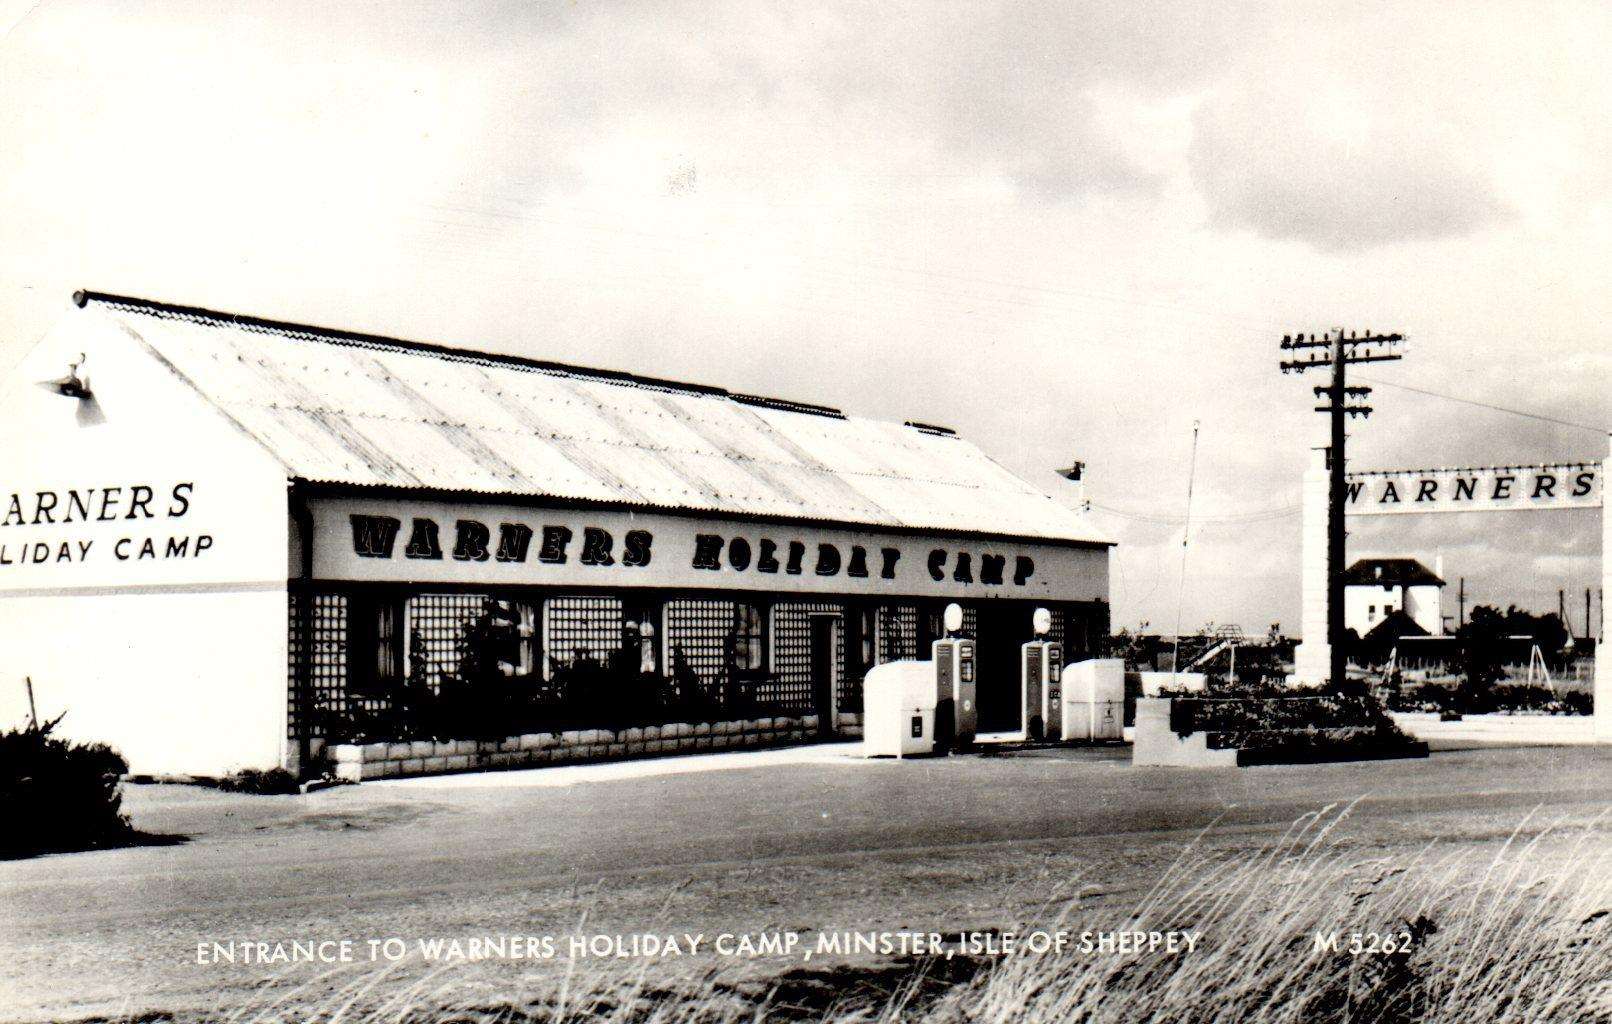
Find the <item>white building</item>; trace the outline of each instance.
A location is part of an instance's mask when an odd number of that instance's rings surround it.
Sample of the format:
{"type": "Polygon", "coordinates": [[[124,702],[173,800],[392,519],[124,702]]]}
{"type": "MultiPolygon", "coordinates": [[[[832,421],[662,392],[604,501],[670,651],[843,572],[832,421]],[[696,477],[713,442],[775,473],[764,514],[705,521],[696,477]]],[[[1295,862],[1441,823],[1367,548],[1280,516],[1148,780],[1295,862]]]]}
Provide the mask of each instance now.
{"type": "Polygon", "coordinates": [[[80,292],[70,313],[0,386],[0,717],[6,728],[27,719],[26,676],[43,720],[65,712],[64,734],[112,743],[137,772],[219,774],[242,767],[308,769],[332,741],[387,746],[448,742],[469,707],[507,733],[587,732],[593,753],[613,757],[627,744],[599,736],[606,718],[640,734],[693,720],[704,745],[748,735],[735,720],[826,736],[858,732],[861,676],[873,663],[925,655],[945,604],[958,601],[979,648],[979,724],[1017,720],[1019,644],[1030,638],[1033,609],[1046,606],[1073,662],[1108,633],[1108,542],[1083,516],[1016,477],[946,428],[849,417],[834,409],[645,377],[239,316],[131,298],[80,292]],[[465,651],[491,634],[500,642],[472,659],[465,651]]]}
{"type": "Polygon", "coordinates": [[[1445,581],[1417,560],[1408,558],[1370,558],[1356,561],[1345,574],[1345,628],[1363,637],[1395,611],[1402,611],[1431,637],[1443,635],[1441,596],[1445,581]]]}

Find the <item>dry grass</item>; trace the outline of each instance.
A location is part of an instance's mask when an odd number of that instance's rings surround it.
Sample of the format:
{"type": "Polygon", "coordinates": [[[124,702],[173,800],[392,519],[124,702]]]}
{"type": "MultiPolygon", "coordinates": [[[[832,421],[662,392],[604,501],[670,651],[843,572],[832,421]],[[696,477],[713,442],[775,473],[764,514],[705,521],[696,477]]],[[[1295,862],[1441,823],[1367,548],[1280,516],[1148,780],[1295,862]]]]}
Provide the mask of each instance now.
{"type": "Polygon", "coordinates": [[[429,1022],[732,1022],[769,1020],[991,1022],[1331,1022],[1575,1022],[1612,1019],[1612,853],[1599,821],[1570,830],[1525,821],[1507,841],[1482,849],[1443,850],[1436,845],[1404,858],[1363,857],[1349,842],[1350,808],[1331,807],[1299,819],[1281,840],[1254,855],[1212,856],[1193,846],[1182,855],[1132,914],[1085,921],[1079,898],[1065,900],[1036,925],[1040,928],[1201,931],[1197,950],[1187,955],[1023,954],[990,960],[941,959],[760,977],[726,961],[699,975],[668,981],[647,965],[629,974],[585,971],[525,977],[512,999],[512,976],[475,978],[445,970],[403,986],[384,973],[350,979],[306,1005],[304,989],[221,1018],[241,1024],[299,1021],[422,1024],[429,1022]],[[1350,932],[1412,936],[1409,953],[1350,955],[1350,932]],[[1316,949],[1316,933],[1340,933],[1339,950],[1316,949]]]}

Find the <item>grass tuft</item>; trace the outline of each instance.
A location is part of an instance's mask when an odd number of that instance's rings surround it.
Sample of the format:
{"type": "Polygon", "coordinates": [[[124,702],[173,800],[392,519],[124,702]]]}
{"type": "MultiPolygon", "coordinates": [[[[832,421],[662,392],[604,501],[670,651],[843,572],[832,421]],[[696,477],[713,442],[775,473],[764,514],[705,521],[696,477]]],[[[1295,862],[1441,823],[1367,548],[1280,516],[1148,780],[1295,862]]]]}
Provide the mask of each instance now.
{"type": "Polygon", "coordinates": [[[1332,806],[1301,816],[1280,838],[1253,852],[1212,853],[1193,842],[1129,914],[1085,911],[1078,894],[1046,909],[1024,928],[1201,932],[1194,953],[1124,955],[1071,950],[994,958],[928,958],[759,972],[757,966],[727,961],[685,974],[660,976],[644,965],[627,971],[579,967],[512,977],[443,968],[402,984],[385,971],[312,987],[228,1016],[228,1024],[496,1024],[832,1022],[836,1024],[1022,1022],[1270,1022],[1274,1024],[1474,1024],[1481,1021],[1551,1024],[1612,1019],[1612,861],[1600,819],[1571,829],[1525,820],[1506,840],[1486,849],[1426,847],[1405,856],[1361,855],[1349,837],[1352,806],[1332,806]],[[1390,938],[1395,950],[1370,952],[1371,936],[1390,938]]]}

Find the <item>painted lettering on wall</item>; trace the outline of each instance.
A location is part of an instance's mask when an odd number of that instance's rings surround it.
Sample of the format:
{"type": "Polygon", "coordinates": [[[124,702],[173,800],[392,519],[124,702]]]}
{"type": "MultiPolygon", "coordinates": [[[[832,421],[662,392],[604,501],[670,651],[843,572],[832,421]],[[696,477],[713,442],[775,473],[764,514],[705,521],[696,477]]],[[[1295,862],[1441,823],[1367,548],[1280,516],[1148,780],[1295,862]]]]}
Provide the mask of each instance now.
{"type": "MultiPolygon", "coordinates": [[[[523,522],[503,522],[492,525],[475,519],[457,518],[452,527],[451,558],[457,561],[526,563],[534,537],[540,537],[536,560],[550,564],[566,564],[575,552],[578,563],[594,566],[614,566],[642,567],[651,563],[653,538],[649,531],[627,530],[620,541],[608,530],[592,526],[584,527],[579,543],[572,529],[559,525],[542,525],[540,534],[523,522]]],[[[362,558],[393,559],[397,539],[402,531],[402,520],[389,515],[349,514],[353,551],[362,558]]],[[[402,554],[406,559],[443,560],[440,524],[430,517],[413,517],[402,554]]]]}
{"type": "MultiPolygon", "coordinates": [[[[876,558],[881,580],[895,580],[902,552],[894,546],[881,546],[871,553],[865,545],[851,544],[816,543],[811,567],[815,576],[865,578],[870,575],[870,557],[876,558]]],[[[935,548],[928,554],[927,567],[932,581],[991,586],[1005,585],[1006,555],[979,552],[980,571],[977,578],[973,569],[975,552],[935,548]]],[[[692,567],[699,570],[746,572],[752,566],[752,548],[748,538],[710,533],[696,534],[692,567]]],[[[807,552],[805,543],[788,540],[787,559],[782,563],[777,559],[778,542],[769,538],[759,539],[760,557],[754,561],[754,571],[765,574],[796,574],[803,573],[807,552]]],[[[1012,584],[1023,587],[1034,574],[1034,560],[1028,556],[1016,555],[1012,584]]]]}
{"type": "Polygon", "coordinates": [[[69,526],[94,532],[42,538],[12,539],[13,535],[0,533],[0,566],[80,563],[96,558],[127,562],[202,558],[215,545],[212,534],[160,531],[154,533],[122,532],[128,522],[166,521],[183,519],[191,512],[195,483],[184,481],[166,485],[140,483],[9,492],[2,497],[5,511],[0,520],[0,529],[69,526]]]}
{"type": "MultiPolygon", "coordinates": [[[[401,555],[407,559],[524,563],[536,539],[536,562],[552,565],[620,566],[638,568],[652,564],[654,537],[650,530],[627,530],[619,537],[603,527],[585,525],[579,533],[566,525],[544,524],[537,527],[518,522],[491,522],[459,517],[451,524],[451,541],[443,541],[444,527],[431,517],[414,516],[406,528],[400,517],[354,512],[349,515],[353,552],[361,558],[394,559],[399,538],[406,537],[401,555]]],[[[897,579],[903,552],[896,546],[804,541],[792,538],[758,537],[701,532],[694,535],[690,569],[707,572],[797,576],[897,579]]],[[[938,547],[929,552],[926,563],[930,580],[985,587],[1026,586],[1036,571],[1031,556],[938,547]]]]}

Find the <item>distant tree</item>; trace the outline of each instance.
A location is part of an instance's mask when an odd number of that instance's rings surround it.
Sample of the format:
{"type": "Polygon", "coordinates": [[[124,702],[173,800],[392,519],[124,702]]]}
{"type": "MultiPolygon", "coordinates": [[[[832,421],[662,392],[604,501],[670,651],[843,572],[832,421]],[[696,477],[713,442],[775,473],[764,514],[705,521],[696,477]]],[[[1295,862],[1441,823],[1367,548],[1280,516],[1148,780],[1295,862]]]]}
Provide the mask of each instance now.
{"type": "Polygon", "coordinates": [[[1504,666],[1516,652],[1518,643],[1537,645],[1545,656],[1554,657],[1560,654],[1571,635],[1556,614],[1535,615],[1510,605],[1504,613],[1491,606],[1477,606],[1471,613],[1466,624],[1459,629],[1464,680],[1458,694],[1472,711],[1481,711],[1488,701],[1490,688],[1504,677],[1504,666]]]}

